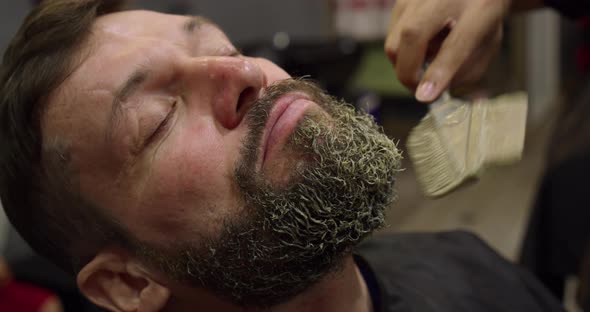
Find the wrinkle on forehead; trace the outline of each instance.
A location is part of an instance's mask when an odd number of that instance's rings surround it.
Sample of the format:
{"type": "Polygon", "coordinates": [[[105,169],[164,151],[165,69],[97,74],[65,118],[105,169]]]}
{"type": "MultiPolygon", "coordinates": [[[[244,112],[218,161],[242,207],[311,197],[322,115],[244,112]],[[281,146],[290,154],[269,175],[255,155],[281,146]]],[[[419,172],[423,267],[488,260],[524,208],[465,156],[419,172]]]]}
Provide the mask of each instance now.
{"type": "Polygon", "coordinates": [[[106,34],[124,37],[131,37],[135,38],[138,36],[146,37],[145,36],[160,38],[166,35],[171,36],[178,33],[183,21],[187,19],[185,16],[173,15],[149,11],[124,11],[106,15],[99,17],[95,23],[94,28],[103,32],[106,34]]]}

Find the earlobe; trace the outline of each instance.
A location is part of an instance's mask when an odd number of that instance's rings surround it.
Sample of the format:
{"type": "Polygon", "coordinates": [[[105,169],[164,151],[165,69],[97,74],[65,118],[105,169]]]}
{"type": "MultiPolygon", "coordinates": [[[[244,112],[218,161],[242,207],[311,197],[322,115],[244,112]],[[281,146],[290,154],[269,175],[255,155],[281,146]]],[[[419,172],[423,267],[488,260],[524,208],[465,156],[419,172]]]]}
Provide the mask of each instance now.
{"type": "Polygon", "coordinates": [[[160,311],[166,304],[170,295],[169,290],[164,286],[153,279],[148,272],[142,269],[135,260],[122,251],[105,250],[96,255],[79,273],[77,279],[78,285],[83,294],[94,303],[101,307],[111,311],[120,311],[125,312],[130,311],[145,312],[160,311]]]}

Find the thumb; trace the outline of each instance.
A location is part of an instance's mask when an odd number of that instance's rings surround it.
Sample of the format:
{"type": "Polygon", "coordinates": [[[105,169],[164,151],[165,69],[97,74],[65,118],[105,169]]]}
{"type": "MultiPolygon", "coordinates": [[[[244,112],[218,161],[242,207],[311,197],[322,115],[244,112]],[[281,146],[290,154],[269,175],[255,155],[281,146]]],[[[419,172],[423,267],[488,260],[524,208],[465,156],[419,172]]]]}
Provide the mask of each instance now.
{"type": "Polygon", "coordinates": [[[445,90],[449,88],[450,81],[455,72],[450,71],[446,68],[439,65],[438,68],[434,62],[432,65],[430,65],[417,87],[415,96],[418,101],[423,102],[431,102],[437,99],[445,90]]]}
{"type": "Polygon", "coordinates": [[[470,51],[466,51],[466,47],[454,44],[449,44],[456,40],[458,29],[453,29],[443,41],[442,45],[426,68],[417,87],[415,96],[418,101],[423,102],[431,102],[437,99],[445,90],[449,88],[451,82],[461,66],[467,59],[470,51]]]}

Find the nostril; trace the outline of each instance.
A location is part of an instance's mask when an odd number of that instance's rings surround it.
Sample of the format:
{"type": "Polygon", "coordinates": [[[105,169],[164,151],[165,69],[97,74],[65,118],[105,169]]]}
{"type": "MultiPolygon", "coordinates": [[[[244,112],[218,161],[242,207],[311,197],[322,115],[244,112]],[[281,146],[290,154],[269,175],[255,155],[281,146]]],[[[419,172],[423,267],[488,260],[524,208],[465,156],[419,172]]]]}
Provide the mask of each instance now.
{"type": "Polygon", "coordinates": [[[247,88],[243,90],[240,94],[236,108],[236,112],[239,112],[242,108],[246,107],[247,108],[252,101],[256,100],[257,93],[255,88],[253,87],[247,87],[247,88]]]}

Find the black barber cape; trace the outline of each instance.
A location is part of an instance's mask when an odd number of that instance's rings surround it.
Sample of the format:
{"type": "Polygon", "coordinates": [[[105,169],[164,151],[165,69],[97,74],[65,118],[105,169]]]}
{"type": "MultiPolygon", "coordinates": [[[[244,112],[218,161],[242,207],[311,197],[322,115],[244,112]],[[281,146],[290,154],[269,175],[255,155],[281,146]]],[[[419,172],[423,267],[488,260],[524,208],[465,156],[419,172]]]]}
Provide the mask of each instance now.
{"type": "Polygon", "coordinates": [[[454,232],[409,234],[394,234],[377,236],[359,245],[356,250],[355,260],[365,279],[373,300],[374,310],[378,312],[405,312],[409,311],[424,312],[451,312],[512,311],[516,312],[539,311],[565,311],[558,301],[531,275],[504,259],[473,234],[460,231],[454,232]]]}

